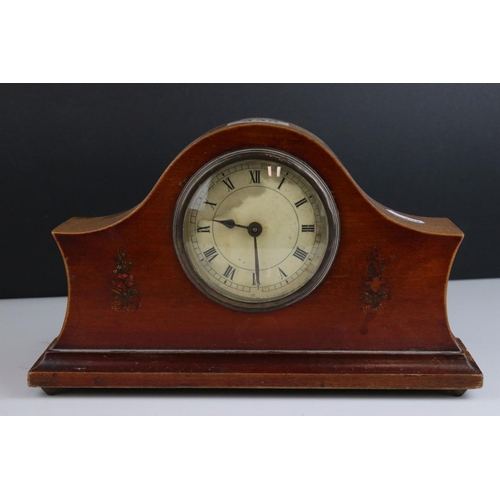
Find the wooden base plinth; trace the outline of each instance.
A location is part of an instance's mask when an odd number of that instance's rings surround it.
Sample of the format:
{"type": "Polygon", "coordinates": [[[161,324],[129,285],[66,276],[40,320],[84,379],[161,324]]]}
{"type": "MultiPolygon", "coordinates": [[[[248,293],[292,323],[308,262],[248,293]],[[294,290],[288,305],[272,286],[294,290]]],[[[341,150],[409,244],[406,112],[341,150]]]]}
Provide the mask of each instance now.
{"type": "Polygon", "coordinates": [[[392,351],[281,351],[277,352],[245,351],[150,351],[58,350],[50,346],[30,370],[27,381],[30,386],[41,387],[49,394],[61,388],[258,388],[281,389],[388,389],[451,390],[457,395],[468,389],[481,388],[483,380],[483,375],[465,347],[458,341],[461,351],[410,351],[406,352],[392,351]]]}

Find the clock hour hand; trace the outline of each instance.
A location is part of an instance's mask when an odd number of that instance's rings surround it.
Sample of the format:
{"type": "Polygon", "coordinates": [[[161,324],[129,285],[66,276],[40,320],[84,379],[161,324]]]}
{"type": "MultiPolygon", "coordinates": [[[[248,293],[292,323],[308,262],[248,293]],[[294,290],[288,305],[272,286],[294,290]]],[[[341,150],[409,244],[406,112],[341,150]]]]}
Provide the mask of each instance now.
{"type": "Polygon", "coordinates": [[[216,219],[212,220],[221,224],[230,229],[235,228],[233,227],[238,227],[246,229],[248,229],[248,226],[245,226],[234,223],[236,222],[232,219],[222,220],[214,220],[216,219]]]}
{"type": "Polygon", "coordinates": [[[253,237],[254,241],[255,270],[255,279],[257,287],[260,287],[260,271],[258,254],[257,237],[261,234],[263,229],[261,224],[257,222],[252,222],[249,226],[237,225],[233,219],[219,220],[213,219],[213,221],[221,224],[230,229],[237,227],[247,229],[249,235],[253,237]]]}

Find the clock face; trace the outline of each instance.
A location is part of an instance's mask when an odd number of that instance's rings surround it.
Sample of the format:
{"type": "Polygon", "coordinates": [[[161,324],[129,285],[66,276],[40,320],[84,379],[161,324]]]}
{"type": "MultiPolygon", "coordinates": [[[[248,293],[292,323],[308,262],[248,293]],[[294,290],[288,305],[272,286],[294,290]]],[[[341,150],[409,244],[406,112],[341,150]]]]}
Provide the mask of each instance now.
{"type": "Polygon", "coordinates": [[[200,169],[187,183],[178,201],[174,218],[174,239],[178,256],[187,275],[199,289],[216,301],[228,307],[245,310],[271,310],[286,306],[308,295],[322,280],[333,262],[339,241],[339,223],[337,210],[330,191],[313,169],[300,160],[284,152],[269,149],[259,148],[233,152],[217,158],[200,169]]]}

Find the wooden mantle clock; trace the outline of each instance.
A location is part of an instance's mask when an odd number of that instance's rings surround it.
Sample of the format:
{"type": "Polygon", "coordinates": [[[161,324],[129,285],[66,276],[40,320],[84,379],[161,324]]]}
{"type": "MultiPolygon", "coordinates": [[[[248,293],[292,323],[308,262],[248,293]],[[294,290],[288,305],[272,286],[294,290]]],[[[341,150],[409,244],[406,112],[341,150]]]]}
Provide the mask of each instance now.
{"type": "Polygon", "coordinates": [[[188,146],[172,162],[147,198],[137,207],[116,215],[94,218],[72,218],[52,231],[66,264],[69,294],[67,312],[62,331],[30,370],[27,382],[51,394],[62,388],[246,388],[429,389],[449,390],[457,395],[482,385],[483,375],[464,346],[449,330],[446,308],[446,291],[450,268],[464,234],[448,219],[414,217],[386,208],[363,193],[331,150],[314,135],[292,124],[268,119],[245,119],[212,130],[188,146]]]}

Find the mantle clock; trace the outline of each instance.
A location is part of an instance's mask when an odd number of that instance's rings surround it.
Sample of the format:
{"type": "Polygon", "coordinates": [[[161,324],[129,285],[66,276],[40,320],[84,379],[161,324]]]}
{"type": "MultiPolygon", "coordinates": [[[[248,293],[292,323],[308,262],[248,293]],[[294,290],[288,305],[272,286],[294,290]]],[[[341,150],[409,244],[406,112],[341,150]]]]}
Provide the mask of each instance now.
{"type": "Polygon", "coordinates": [[[447,321],[446,292],[451,265],[464,234],[448,219],[411,216],[389,209],[369,197],[357,185],[327,145],[312,134],[295,125],[271,119],[246,119],[219,127],[194,141],[175,158],[142,204],[117,215],[93,218],[72,218],[52,231],[67,267],[68,307],[62,331],[28,373],[28,383],[52,394],[63,388],[297,388],[320,389],[446,389],[456,395],[482,386],[483,375],[461,341],[453,336],[447,321]]]}

